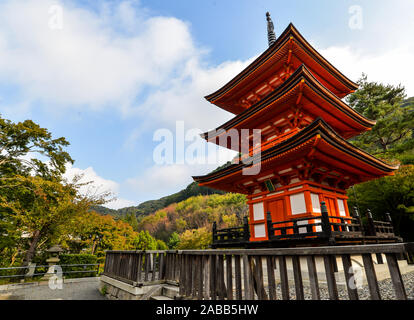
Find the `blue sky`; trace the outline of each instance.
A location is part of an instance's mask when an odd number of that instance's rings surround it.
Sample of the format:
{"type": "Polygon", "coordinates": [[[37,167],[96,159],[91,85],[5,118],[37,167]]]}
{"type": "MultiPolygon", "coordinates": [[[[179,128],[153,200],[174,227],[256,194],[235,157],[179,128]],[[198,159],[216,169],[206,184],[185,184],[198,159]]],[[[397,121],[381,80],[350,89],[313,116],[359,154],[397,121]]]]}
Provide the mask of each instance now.
{"type": "Polygon", "coordinates": [[[224,1],[156,0],[126,1],[93,1],[3,0],[0,4],[0,113],[15,122],[29,118],[46,127],[57,137],[64,135],[70,142],[69,152],[75,160],[73,167],[68,167],[68,178],[83,172],[86,180],[93,180],[100,191],[111,190],[119,199],[107,205],[114,208],[137,204],[178,191],[192,181],[191,176],[206,173],[233,155],[223,150],[217,152],[224,157],[221,161],[205,164],[170,164],[161,166],[154,163],[153,152],[159,142],[153,141],[154,131],[163,128],[175,131],[176,121],[184,121],[185,130],[196,128],[203,131],[216,127],[231,118],[230,114],[204,101],[203,96],[214,91],[239,72],[267,47],[265,12],[270,10],[278,36],[291,21],[312,45],[341,71],[355,82],[364,71],[371,80],[405,85],[410,96],[414,95],[414,81],[412,77],[413,45],[412,39],[414,2],[409,0],[391,1],[384,0],[374,1],[323,0],[269,1],[228,0],[224,1]],[[349,9],[356,5],[361,10],[362,24],[359,28],[351,28],[349,23],[355,12],[349,9]],[[56,7],[61,8],[60,17],[62,24],[53,28],[56,16],[56,7]]]}

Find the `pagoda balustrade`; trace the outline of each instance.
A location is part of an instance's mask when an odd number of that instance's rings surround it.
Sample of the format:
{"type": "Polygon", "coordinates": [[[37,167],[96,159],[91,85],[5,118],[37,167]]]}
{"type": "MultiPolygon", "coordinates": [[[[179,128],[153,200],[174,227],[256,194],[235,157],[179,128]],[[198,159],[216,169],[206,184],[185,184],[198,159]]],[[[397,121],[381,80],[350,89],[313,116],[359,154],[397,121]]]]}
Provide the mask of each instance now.
{"type": "Polygon", "coordinates": [[[213,243],[230,244],[239,243],[244,241],[248,242],[250,237],[249,226],[247,217],[244,217],[244,222],[243,226],[238,227],[219,229],[218,231],[216,222],[213,223],[213,243]]]}
{"type": "MultiPolygon", "coordinates": [[[[378,239],[399,239],[395,235],[390,215],[387,212],[387,221],[381,221],[373,220],[371,212],[368,209],[367,218],[367,223],[364,225],[356,207],[355,210],[355,217],[349,217],[333,216],[329,215],[325,203],[321,201],[321,215],[306,217],[274,222],[270,212],[267,212],[266,217],[267,234],[268,240],[265,242],[274,244],[278,242],[286,244],[290,241],[293,245],[297,240],[321,240],[332,245],[346,241],[357,242],[365,244],[371,242],[378,243],[378,239]]],[[[249,225],[245,216],[243,226],[223,229],[217,229],[217,224],[213,223],[213,248],[224,247],[236,247],[251,244],[249,241],[250,236],[249,225]]]]}

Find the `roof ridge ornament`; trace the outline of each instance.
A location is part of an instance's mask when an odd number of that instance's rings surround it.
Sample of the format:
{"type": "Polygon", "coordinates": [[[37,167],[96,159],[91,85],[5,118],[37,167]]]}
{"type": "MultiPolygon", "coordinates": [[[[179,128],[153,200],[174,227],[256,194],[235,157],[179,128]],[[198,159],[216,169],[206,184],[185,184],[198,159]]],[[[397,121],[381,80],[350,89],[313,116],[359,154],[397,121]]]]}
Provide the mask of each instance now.
{"type": "Polygon", "coordinates": [[[268,37],[268,41],[269,47],[274,43],[276,42],[276,36],[274,30],[274,25],[270,16],[270,13],[268,12],[266,12],[267,24],[268,37]]]}

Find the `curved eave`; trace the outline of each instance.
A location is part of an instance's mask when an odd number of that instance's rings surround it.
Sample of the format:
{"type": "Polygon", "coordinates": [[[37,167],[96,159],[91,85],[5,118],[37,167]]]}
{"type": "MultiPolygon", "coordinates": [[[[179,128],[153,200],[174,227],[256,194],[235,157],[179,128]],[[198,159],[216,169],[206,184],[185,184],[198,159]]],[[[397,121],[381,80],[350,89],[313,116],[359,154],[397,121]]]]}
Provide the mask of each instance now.
{"type": "Polygon", "coordinates": [[[363,127],[361,131],[367,131],[375,125],[376,121],[368,119],[353,109],[322,85],[303,64],[279,87],[270,93],[264,98],[252,106],[228,121],[214,130],[200,134],[203,138],[209,141],[216,138],[216,137],[225,132],[244,122],[248,119],[256,115],[275,102],[280,99],[288,92],[294,89],[303,79],[305,84],[324,99],[334,106],[337,110],[363,127]]]}
{"type": "Polygon", "coordinates": [[[241,83],[247,77],[268,60],[287,42],[292,35],[307,51],[307,53],[339,81],[352,92],[359,88],[357,84],[349,79],[344,75],[330,63],[310,45],[294,26],[291,22],[289,25],[278,38],[274,44],[265,51],[247,67],[225,85],[213,93],[205,96],[205,99],[212,103],[213,103],[224,95],[230,90],[241,83]]]}
{"type": "MultiPolygon", "coordinates": [[[[271,148],[263,152],[260,156],[260,163],[264,163],[284,154],[296,152],[316,139],[314,138],[322,139],[324,143],[328,144],[337,150],[337,152],[342,152],[357,162],[364,164],[367,168],[374,172],[379,176],[391,175],[399,167],[390,165],[354,146],[338,135],[324,120],[320,118],[294,136],[271,148]]],[[[193,176],[194,180],[199,183],[208,185],[210,183],[216,182],[238,174],[242,169],[250,167],[248,165],[241,163],[239,164],[234,164],[222,170],[203,176],[193,176]]],[[[253,163],[257,163],[259,159],[254,157],[250,158],[253,163]]],[[[373,173],[370,175],[374,176],[377,175],[373,173]]]]}

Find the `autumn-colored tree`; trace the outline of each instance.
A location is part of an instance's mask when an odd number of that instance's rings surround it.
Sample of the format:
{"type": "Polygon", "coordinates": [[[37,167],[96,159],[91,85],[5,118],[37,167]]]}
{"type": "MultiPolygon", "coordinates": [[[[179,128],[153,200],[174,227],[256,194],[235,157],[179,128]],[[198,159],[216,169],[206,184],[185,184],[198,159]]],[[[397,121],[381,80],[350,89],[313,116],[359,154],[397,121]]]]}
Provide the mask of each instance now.
{"type": "Polygon", "coordinates": [[[246,196],[239,194],[229,193],[222,195],[215,194],[208,196],[195,196],[158,211],[143,218],[138,225],[138,230],[143,230],[147,231],[153,236],[169,242],[170,238],[174,232],[180,234],[188,230],[194,230],[204,228],[211,230],[213,221],[216,221],[220,227],[230,227],[243,224],[242,218],[247,214],[248,210],[246,203],[246,196]]]}
{"type": "Polygon", "coordinates": [[[65,243],[68,248],[77,248],[77,250],[86,250],[99,256],[103,256],[105,250],[123,250],[134,249],[133,240],[136,238],[137,234],[128,223],[120,220],[115,220],[112,216],[108,215],[104,216],[92,211],[90,211],[82,215],[79,215],[73,220],[65,238],[65,243]]]}
{"type": "Polygon", "coordinates": [[[177,248],[182,250],[187,249],[207,249],[212,241],[212,235],[211,231],[207,230],[207,228],[201,228],[192,230],[187,230],[180,235],[180,240],[177,248]]]}
{"type": "Polygon", "coordinates": [[[7,212],[16,229],[23,233],[30,235],[28,246],[23,262],[23,266],[31,262],[38,247],[42,244],[53,239],[59,240],[67,225],[78,215],[85,214],[91,205],[103,203],[103,199],[81,196],[78,192],[79,186],[76,184],[66,183],[58,179],[48,180],[38,176],[29,176],[25,177],[20,177],[20,185],[13,188],[14,192],[7,197],[6,201],[0,203],[3,212],[7,212]]]}

